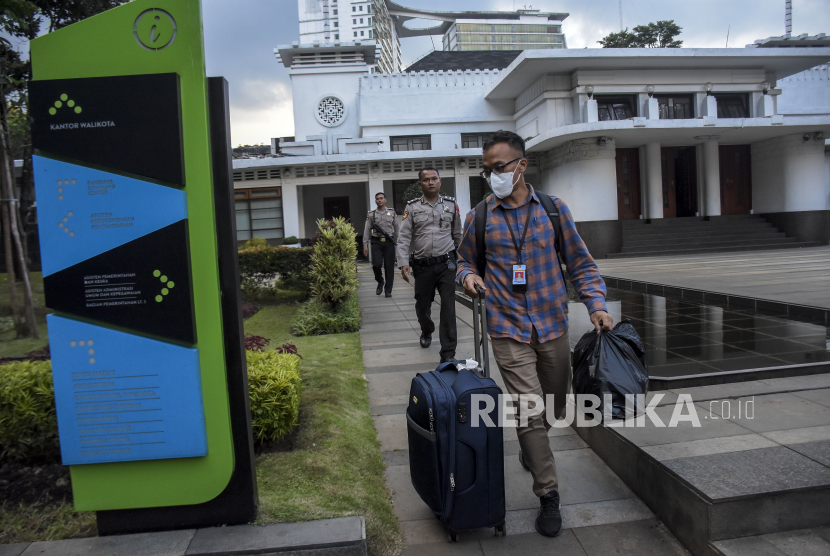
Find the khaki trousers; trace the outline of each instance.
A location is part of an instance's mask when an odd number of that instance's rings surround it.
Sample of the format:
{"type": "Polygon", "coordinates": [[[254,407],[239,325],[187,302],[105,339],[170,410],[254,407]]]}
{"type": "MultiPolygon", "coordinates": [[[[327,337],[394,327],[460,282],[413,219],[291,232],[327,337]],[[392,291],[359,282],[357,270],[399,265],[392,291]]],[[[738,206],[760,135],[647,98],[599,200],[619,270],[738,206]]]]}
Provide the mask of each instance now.
{"type": "MultiPolygon", "coordinates": [[[[567,332],[558,338],[543,343],[539,343],[537,331],[533,328],[530,343],[523,343],[510,338],[490,338],[495,359],[509,394],[535,394],[545,400],[547,394],[553,394],[555,403],[555,414],[559,419],[564,413],[571,382],[570,348],[567,332]]],[[[550,448],[547,432],[550,426],[543,413],[528,418],[527,427],[518,427],[517,432],[524,461],[530,469],[534,482],[533,493],[540,497],[553,490],[559,490],[553,453],[550,448]]]]}

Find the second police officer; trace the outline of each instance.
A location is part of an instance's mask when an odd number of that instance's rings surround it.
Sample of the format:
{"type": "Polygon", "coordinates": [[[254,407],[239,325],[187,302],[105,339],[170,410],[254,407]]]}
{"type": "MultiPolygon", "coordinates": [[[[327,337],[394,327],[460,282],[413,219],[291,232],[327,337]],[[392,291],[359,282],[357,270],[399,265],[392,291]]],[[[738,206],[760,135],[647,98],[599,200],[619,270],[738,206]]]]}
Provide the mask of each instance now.
{"type": "Polygon", "coordinates": [[[384,193],[380,192],[375,195],[376,209],[368,213],[363,235],[364,255],[368,257],[370,247],[372,251],[372,262],[375,278],[378,284],[376,294],[380,295],[385,290],[385,297],[391,298],[394,279],[395,253],[395,244],[398,237],[401,223],[394,209],[386,208],[386,198],[384,193]],[[382,272],[381,267],[385,269],[385,280],[382,272]]]}
{"type": "Polygon", "coordinates": [[[410,269],[415,279],[415,308],[421,331],[420,346],[426,348],[430,346],[435,326],[431,318],[431,307],[437,288],[441,299],[439,334],[441,362],[454,360],[457,342],[455,302],[456,249],[461,240],[462,232],[460,213],[455,198],[440,196],[441,179],[435,168],[425,168],[419,172],[419,182],[423,195],[407,204],[402,221],[397,244],[397,255],[403,278],[409,283],[410,269]]]}

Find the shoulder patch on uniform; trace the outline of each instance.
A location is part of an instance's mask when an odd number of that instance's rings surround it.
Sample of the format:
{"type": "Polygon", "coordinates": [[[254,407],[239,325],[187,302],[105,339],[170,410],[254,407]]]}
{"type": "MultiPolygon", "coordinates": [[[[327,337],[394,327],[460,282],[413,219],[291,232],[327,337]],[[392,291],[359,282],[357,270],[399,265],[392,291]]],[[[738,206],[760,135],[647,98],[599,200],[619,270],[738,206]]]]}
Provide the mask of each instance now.
{"type": "Polygon", "coordinates": [[[402,217],[402,221],[406,219],[408,217],[409,213],[408,211],[404,211],[404,213],[402,217]]]}
{"type": "Polygon", "coordinates": [[[455,197],[445,196],[444,199],[447,200],[451,201],[455,203],[456,201],[455,197]]]}
{"type": "Polygon", "coordinates": [[[420,200],[420,198],[416,198],[407,202],[407,204],[410,204],[415,203],[415,202],[420,200]]]}

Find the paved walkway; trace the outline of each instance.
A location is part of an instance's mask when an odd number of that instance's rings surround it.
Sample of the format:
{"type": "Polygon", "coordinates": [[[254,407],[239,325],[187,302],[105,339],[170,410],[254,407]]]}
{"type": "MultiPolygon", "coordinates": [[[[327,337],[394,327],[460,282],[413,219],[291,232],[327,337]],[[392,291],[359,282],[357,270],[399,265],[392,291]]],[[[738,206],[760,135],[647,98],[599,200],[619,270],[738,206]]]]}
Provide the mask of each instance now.
{"type": "Polygon", "coordinates": [[[603,276],[709,291],[808,306],[830,309],[830,245],[804,249],[740,252],[721,254],[675,256],[623,259],[605,259],[596,261],[603,276]]]}
{"type": "MultiPolygon", "coordinates": [[[[385,462],[387,482],[393,493],[393,504],[404,534],[405,555],[490,555],[503,554],[527,555],[539,553],[588,556],[612,554],[627,555],[683,555],[687,552],[646,506],[571,429],[552,429],[550,442],[555,454],[561,485],[560,490],[565,531],[554,540],[535,533],[533,524],[539,504],[531,489],[532,477],[520,467],[517,456],[519,447],[514,429],[505,429],[505,472],[507,500],[507,537],[494,537],[492,529],[461,533],[458,544],[448,544],[445,531],[411,486],[408,459],[405,413],[410,383],[416,373],[435,369],[440,358],[437,333],[430,349],[421,349],[418,343],[420,332],[415,315],[412,287],[397,276],[392,299],[374,295],[376,286],[369,265],[358,266],[361,283],[359,294],[364,317],[361,337],[373,415],[385,462]]],[[[472,357],[472,316],[467,308],[457,303],[459,341],[458,358],[472,357]]],[[[503,387],[498,371],[494,368],[494,379],[503,387]]],[[[439,310],[436,303],[433,313],[436,318],[439,310]]]]}

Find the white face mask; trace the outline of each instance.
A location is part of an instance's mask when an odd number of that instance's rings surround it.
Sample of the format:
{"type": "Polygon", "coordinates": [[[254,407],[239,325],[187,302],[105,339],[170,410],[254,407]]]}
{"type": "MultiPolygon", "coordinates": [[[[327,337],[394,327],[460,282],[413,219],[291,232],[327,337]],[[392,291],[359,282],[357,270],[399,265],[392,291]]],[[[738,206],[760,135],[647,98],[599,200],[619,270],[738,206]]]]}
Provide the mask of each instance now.
{"type": "Polygon", "coordinates": [[[513,179],[516,171],[515,169],[511,174],[504,173],[500,174],[492,174],[487,180],[488,184],[497,198],[502,199],[511,194],[513,188],[520,178],[522,174],[520,172],[519,176],[513,179]]]}

